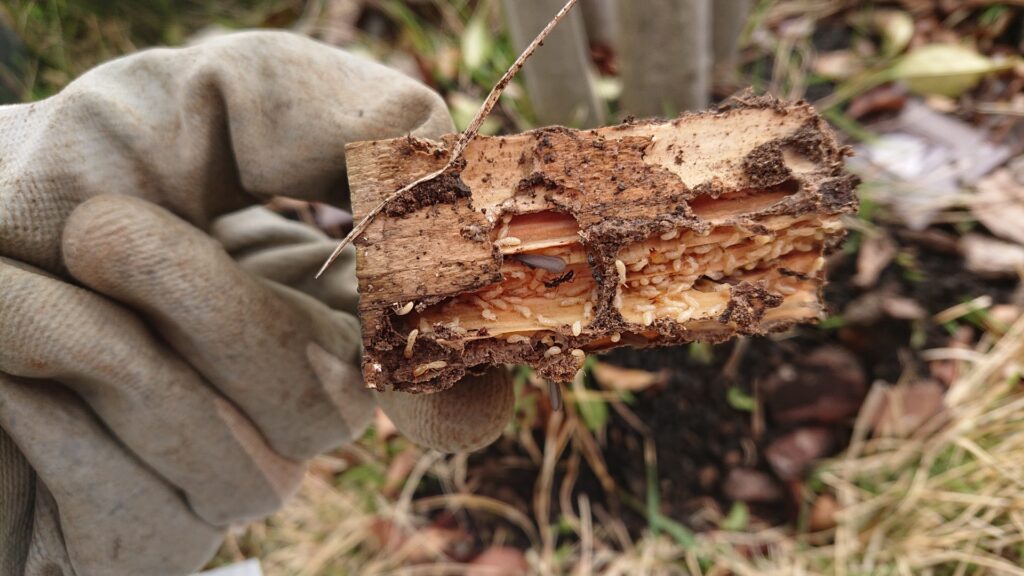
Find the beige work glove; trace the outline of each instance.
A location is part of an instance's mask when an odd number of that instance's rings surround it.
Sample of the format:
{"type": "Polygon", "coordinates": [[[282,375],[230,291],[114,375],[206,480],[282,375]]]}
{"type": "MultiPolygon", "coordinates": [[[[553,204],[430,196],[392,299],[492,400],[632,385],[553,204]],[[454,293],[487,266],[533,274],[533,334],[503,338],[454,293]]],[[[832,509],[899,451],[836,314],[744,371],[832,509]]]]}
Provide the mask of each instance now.
{"type": "Polygon", "coordinates": [[[106,64],[79,78],[57,96],[34,104],[0,107],[0,575],[179,575],[199,569],[214,553],[226,525],[271,514],[297,488],[307,458],[357,437],[367,425],[378,399],[401,430],[417,441],[448,451],[476,448],[496,439],[512,411],[512,387],[504,371],[465,381],[449,391],[431,396],[368,392],[363,386],[358,366],[360,338],[355,312],[354,258],[349,251],[319,283],[310,279],[334,245],[320,233],[252,206],[279,194],[347,206],[344,143],[410,134],[432,138],[454,129],[442,100],[426,87],[379,65],[288,33],[256,32],[224,36],[190,48],[151,50],[106,64]]]}

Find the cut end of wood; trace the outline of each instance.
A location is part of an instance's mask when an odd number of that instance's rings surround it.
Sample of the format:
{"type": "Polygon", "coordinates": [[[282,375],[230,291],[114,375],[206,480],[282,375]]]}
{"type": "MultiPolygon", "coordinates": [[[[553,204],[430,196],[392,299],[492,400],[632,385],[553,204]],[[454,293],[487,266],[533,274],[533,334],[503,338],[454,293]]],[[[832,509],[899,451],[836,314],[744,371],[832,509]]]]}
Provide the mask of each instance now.
{"type": "MultiPolygon", "coordinates": [[[[856,178],[842,170],[847,149],[839,146],[827,124],[805,103],[785,104],[763,97],[712,112],[686,115],[673,121],[646,121],[587,131],[553,127],[514,136],[476,138],[466,149],[463,163],[438,178],[415,186],[371,223],[356,243],[364,344],[364,372],[367,383],[378,388],[427,392],[445,389],[467,373],[498,363],[526,363],[552,380],[570,381],[588,353],[624,346],[647,346],[724,340],[735,335],[766,333],[822,317],[823,256],[843,238],[840,214],[854,210],[856,178]]],[[[360,218],[396,190],[445,165],[455,139],[437,143],[407,138],[351,144],[347,151],[355,217],[360,218]]]]}

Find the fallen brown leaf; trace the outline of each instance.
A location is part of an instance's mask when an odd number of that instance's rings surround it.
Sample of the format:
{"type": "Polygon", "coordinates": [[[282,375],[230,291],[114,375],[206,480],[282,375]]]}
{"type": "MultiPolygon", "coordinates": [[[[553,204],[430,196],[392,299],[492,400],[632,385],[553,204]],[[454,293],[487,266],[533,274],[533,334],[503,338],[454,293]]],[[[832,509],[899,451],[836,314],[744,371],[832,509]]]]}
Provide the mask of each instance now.
{"type": "Polygon", "coordinates": [[[833,496],[826,494],[822,494],[817,498],[812,506],[809,521],[809,526],[812,531],[819,531],[831,529],[836,525],[836,514],[840,511],[840,506],[833,496]]]}
{"type": "Polygon", "coordinates": [[[883,270],[890,264],[897,252],[897,245],[884,230],[880,229],[873,233],[866,234],[857,256],[857,272],[853,280],[855,285],[864,288],[874,286],[883,270]]]}
{"type": "Polygon", "coordinates": [[[990,277],[1001,277],[1018,275],[1024,268],[1024,246],[1000,240],[979,234],[971,233],[962,238],[960,244],[968,270],[980,275],[990,277]]]}
{"type": "Polygon", "coordinates": [[[659,387],[667,384],[669,375],[666,371],[652,372],[644,370],[624,368],[599,361],[592,369],[592,373],[597,383],[603,388],[608,390],[638,392],[653,387],[659,387]]]}
{"type": "Polygon", "coordinates": [[[767,474],[761,471],[747,468],[735,468],[730,471],[723,487],[724,494],[728,500],[758,503],[768,503],[780,500],[783,496],[783,491],[776,481],[767,474]]]}
{"type": "Polygon", "coordinates": [[[815,350],[794,365],[784,365],[766,379],[763,389],[766,404],[773,419],[780,423],[808,422],[831,423],[841,422],[855,415],[859,409],[866,390],[866,378],[857,358],[844,348],[836,346],[824,346],[815,350]]]}
{"type": "Polygon", "coordinates": [[[391,460],[391,462],[386,472],[384,485],[381,490],[382,494],[390,498],[392,498],[398,494],[404,485],[410,473],[414,468],[416,463],[422,455],[422,450],[418,447],[414,445],[410,445],[391,460]]]}
{"type": "Polygon", "coordinates": [[[923,318],[927,315],[927,311],[916,300],[906,297],[891,295],[882,298],[882,309],[889,317],[902,320],[917,320],[923,318]]]}
{"type": "Polygon", "coordinates": [[[394,437],[398,434],[397,429],[391,420],[379,407],[375,412],[375,416],[374,427],[377,435],[382,441],[386,441],[394,437]]]}
{"type": "Polygon", "coordinates": [[[835,446],[834,438],[828,429],[820,427],[809,427],[798,429],[774,440],[765,450],[765,457],[778,477],[786,482],[802,478],[813,462],[831,453],[835,446]]]}
{"type": "MultiPolygon", "coordinates": [[[[996,171],[977,183],[977,194],[970,204],[972,212],[986,227],[996,235],[1024,246],[1024,185],[1024,181],[1018,179],[1010,168],[996,171]]],[[[1017,161],[1024,165],[1024,158],[1017,161]]]]}
{"type": "Polygon", "coordinates": [[[467,576],[524,576],[529,574],[529,565],[522,550],[505,546],[491,546],[469,563],[471,567],[466,573],[467,576]]]}
{"type": "Polygon", "coordinates": [[[885,395],[873,418],[873,427],[876,433],[883,436],[895,436],[902,437],[910,434],[942,409],[945,388],[935,380],[925,379],[908,384],[885,389],[885,395]]]}
{"type": "Polygon", "coordinates": [[[838,50],[819,54],[815,57],[810,68],[816,73],[827,78],[840,80],[848,78],[864,70],[864,59],[852,50],[838,50]]]}

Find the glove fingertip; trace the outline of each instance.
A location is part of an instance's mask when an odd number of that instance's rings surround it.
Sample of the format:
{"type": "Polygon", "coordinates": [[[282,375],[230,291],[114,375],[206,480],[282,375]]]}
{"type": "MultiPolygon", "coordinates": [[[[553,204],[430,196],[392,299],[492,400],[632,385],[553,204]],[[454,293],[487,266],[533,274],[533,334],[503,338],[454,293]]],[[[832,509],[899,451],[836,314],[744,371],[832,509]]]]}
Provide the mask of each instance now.
{"type": "Polygon", "coordinates": [[[506,368],[501,367],[490,370],[481,376],[470,376],[458,382],[449,390],[433,394],[413,394],[401,392],[381,392],[377,394],[378,402],[400,432],[416,443],[444,452],[472,451],[485,447],[498,439],[512,416],[514,408],[514,389],[512,379],[506,368]]]}

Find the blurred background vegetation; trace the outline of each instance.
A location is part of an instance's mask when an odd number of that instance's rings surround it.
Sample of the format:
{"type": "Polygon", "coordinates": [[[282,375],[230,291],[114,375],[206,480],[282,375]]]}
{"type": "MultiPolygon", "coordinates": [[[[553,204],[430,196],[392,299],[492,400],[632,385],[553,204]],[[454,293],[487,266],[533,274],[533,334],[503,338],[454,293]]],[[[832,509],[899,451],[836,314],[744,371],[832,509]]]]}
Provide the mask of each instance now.
{"type": "MultiPolygon", "coordinates": [[[[582,0],[578,8],[504,94],[483,133],[511,133],[550,123],[583,126],[612,123],[629,115],[670,115],[715,104],[746,89],[813,102],[857,153],[849,165],[863,178],[861,214],[846,221],[850,238],[828,261],[830,316],[821,323],[767,338],[589,358],[584,376],[566,387],[564,410],[552,411],[545,384],[527,369],[518,370],[516,419],[496,445],[476,454],[440,455],[407,443],[383,416],[359,444],[316,459],[300,496],[276,517],[233,531],[215,564],[259,557],[269,574],[549,574],[846,573],[1024,574],[1024,396],[1019,385],[1024,346],[1024,159],[1024,2],[1017,0],[582,0]]],[[[135,0],[5,0],[0,6],[0,103],[26,102],[48,97],[96,64],[148,47],[185,45],[212,34],[252,27],[289,29],[384,62],[438,89],[462,129],[521,47],[560,5],[560,0],[135,0]]]]}

